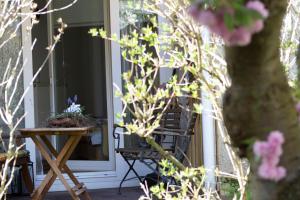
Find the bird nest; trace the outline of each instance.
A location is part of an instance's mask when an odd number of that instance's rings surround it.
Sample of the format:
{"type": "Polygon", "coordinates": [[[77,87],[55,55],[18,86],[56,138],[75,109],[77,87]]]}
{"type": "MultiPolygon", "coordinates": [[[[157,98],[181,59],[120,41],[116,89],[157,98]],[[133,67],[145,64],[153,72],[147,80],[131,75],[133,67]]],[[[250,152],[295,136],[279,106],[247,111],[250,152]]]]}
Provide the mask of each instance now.
{"type": "Polygon", "coordinates": [[[93,126],[95,123],[93,119],[79,113],[65,113],[49,118],[47,121],[47,127],[52,128],[63,128],[80,127],[93,126]]]}

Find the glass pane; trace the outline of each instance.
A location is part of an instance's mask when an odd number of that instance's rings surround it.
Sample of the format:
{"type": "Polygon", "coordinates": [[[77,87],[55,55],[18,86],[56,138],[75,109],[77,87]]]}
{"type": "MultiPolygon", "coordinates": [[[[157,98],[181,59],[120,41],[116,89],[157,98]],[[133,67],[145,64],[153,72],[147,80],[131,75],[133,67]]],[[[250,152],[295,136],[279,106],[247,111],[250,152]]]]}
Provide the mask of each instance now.
{"type": "MultiPolygon", "coordinates": [[[[152,16],[154,15],[144,10],[143,0],[120,0],[120,33],[121,37],[125,35],[129,35],[133,30],[137,30],[137,28],[141,29],[143,27],[151,26],[150,20],[152,16]]],[[[145,141],[137,136],[138,135],[125,135],[125,140],[124,144],[126,148],[133,147],[138,147],[143,146],[145,145],[145,141]]],[[[126,61],[122,58],[122,73],[131,70],[131,64],[126,61]]],[[[128,121],[132,118],[131,117],[130,113],[128,112],[124,121],[128,121]]],[[[123,83],[123,92],[126,92],[123,83]]],[[[149,51],[151,51],[150,48],[149,51]]]]}
{"type": "MultiPolygon", "coordinates": [[[[95,120],[97,123],[97,129],[87,137],[83,137],[70,159],[73,160],[90,160],[103,161],[109,159],[108,146],[107,113],[105,55],[105,41],[99,38],[94,38],[88,33],[91,28],[103,28],[103,22],[102,1],[94,0],[89,0],[88,4],[83,0],[79,0],[72,8],[55,14],[53,21],[56,22],[57,18],[62,17],[64,22],[69,25],[55,51],[55,61],[54,63],[56,87],[56,109],[57,113],[61,113],[68,107],[67,102],[68,98],[77,95],[78,99],[77,103],[81,105],[84,109],[84,113],[95,120]]],[[[56,144],[59,151],[65,143],[67,138],[61,137],[56,137],[56,144]]],[[[53,2],[55,8],[65,5],[65,1],[58,0],[53,2]]],[[[53,26],[55,31],[56,25],[53,26]]]]}
{"type": "MultiPolygon", "coordinates": [[[[140,0],[120,0],[120,35],[121,37],[130,33],[133,29],[133,25],[137,25],[137,27],[139,23],[140,25],[136,10],[140,10],[142,5],[141,6],[142,1],[140,0]],[[134,8],[134,4],[136,8],[134,8]]],[[[140,142],[140,140],[138,136],[134,135],[124,135],[124,146],[128,148],[131,147],[138,147],[140,142]]],[[[129,63],[122,58],[121,66],[122,68],[122,73],[130,70],[130,63],[129,63]]],[[[129,112],[128,112],[124,121],[129,121],[131,117],[129,112]]],[[[124,84],[122,84],[123,88],[122,87],[123,92],[125,91],[124,84]]]]}
{"type": "MultiPolygon", "coordinates": [[[[66,109],[67,105],[66,99],[71,96],[78,95],[78,101],[84,108],[84,113],[88,115],[96,121],[97,129],[81,140],[71,157],[72,160],[108,161],[109,159],[107,113],[105,54],[105,42],[99,38],[93,38],[88,33],[89,29],[97,27],[100,28],[104,26],[103,1],[95,0],[89,0],[88,3],[84,0],[78,0],[78,2],[70,8],[62,11],[56,12],[52,15],[51,25],[47,15],[43,15],[39,16],[40,23],[34,27],[32,34],[32,38],[38,38],[33,54],[33,67],[35,72],[48,53],[46,49],[51,39],[54,36],[50,35],[51,30],[55,33],[58,27],[56,23],[58,18],[62,18],[68,26],[61,40],[56,47],[53,60],[55,76],[55,95],[55,107],[56,113],[61,113],[66,109]]],[[[35,105],[36,127],[42,127],[46,126],[46,121],[51,115],[51,84],[48,67],[42,71],[39,77],[35,82],[35,105]]],[[[47,163],[40,155],[39,151],[36,151],[37,174],[47,173],[49,167],[47,163]]],[[[67,138],[59,137],[55,138],[53,137],[49,138],[58,151],[62,148],[67,138]]],[[[52,0],[52,8],[58,8],[67,5],[74,0],[52,0]]],[[[45,0],[35,0],[39,8],[44,7],[45,0]]],[[[84,166],[82,164],[82,171],[85,171],[84,166]]]]}
{"type": "MultiPolygon", "coordinates": [[[[50,85],[49,70],[48,65],[44,68],[41,72],[37,78],[34,83],[34,88],[35,124],[36,127],[45,127],[47,119],[49,118],[51,114],[50,91],[50,85]]],[[[34,74],[38,70],[48,54],[48,50],[45,49],[48,45],[48,31],[47,16],[45,15],[38,16],[39,23],[33,27],[32,34],[32,42],[36,39],[36,43],[32,53],[33,55],[33,70],[34,74]]],[[[36,166],[37,174],[43,174],[43,170],[42,159],[40,152],[36,149],[36,166]]],[[[43,0],[38,0],[34,1],[38,4],[38,8],[44,7],[46,2],[43,0]]]]}

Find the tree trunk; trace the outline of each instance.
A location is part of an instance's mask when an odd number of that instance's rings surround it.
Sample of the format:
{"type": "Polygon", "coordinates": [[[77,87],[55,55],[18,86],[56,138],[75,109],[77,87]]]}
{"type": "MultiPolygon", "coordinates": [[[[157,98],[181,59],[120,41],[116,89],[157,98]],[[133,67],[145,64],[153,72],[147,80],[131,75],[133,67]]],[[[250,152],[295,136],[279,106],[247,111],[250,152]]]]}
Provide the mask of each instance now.
{"type": "Polygon", "coordinates": [[[280,31],[287,4],[287,0],[262,0],[269,10],[270,14],[269,18],[265,22],[265,27],[263,31],[253,37],[251,44],[245,47],[226,47],[226,58],[228,65],[229,74],[232,80],[232,85],[227,91],[224,97],[224,112],[225,124],[232,138],[234,145],[238,147],[242,156],[247,156],[251,163],[251,187],[254,200],[296,199],[300,199],[300,128],[294,102],[280,58],[279,50],[280,44],[280,31]],[[283,147],[284,151],[279,164],[283,166],[287,169],[287,177],[283,180],[277,183],[261,179],[257,175],[257,167],[259,162],[253,158],[252,147],[248,141],[261,140],[266,140],[268,133],[274,130],[278,130],[284,133],[285,142],[283,147]]]}

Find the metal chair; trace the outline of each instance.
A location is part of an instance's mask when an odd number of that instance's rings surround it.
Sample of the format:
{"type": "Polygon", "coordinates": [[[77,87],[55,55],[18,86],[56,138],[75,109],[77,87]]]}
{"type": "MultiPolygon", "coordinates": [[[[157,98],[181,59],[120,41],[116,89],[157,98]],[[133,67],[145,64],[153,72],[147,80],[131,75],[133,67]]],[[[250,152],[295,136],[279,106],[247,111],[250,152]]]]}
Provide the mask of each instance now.
{"type": "MultiPolygon", "coordinates": [[[[33,162],[30,161],[30,155],[29,151],[25,150],[19,150],[16,160],[15,167],[18,167],[22,169],[20,169],[19,180],[21,176],[23,180],[26,188],[30,195],[33,192],[34,188],[33,166],[33,162]],[[31,169],[31,176],[30,173],[29,169],[28,167],[32,168],[31,169]]],[[[7,153],[0,153],[0,165],[2,166],[4,165],[7,158],[7,153]]],[[[20,188],[18,188],[18,193],[21,194],[22,194],[22,181],[20,181],[20,188]]],[[[12,193],[16,193],[14,191],[16,188],[13,187],[12,189],[12,193]]],[[[10,165],[11,168],[13,166],[13,162],[11,162],[10,165]]]]}
{"type": "MultiPolygon", "coordinates": [[[[34,188],[34,174],[33,163],[30,159],[30,152],[24,149],[20,149],[17,154],[17,156],[15,162],[15,167],[20,168],[18,180],[20,184],[19,188],[15,188],[14,182],[12,182],[11,192],[14,194],[16,189],[18,190],[18,194],[22,195],[22,179],[24,183],[28,193],[30,194],[33,192],[34,188]]],[[[2,168],[5,163],[7,158],[7,154],[3,148],[3,146],[1,146],[0,159],[0,166],[1,170],[2,168]]],[[[20,135],[15,135],[14,138],[17,147],[23,144],[22,138],[20,135]]],[[[2,135],[2,139],[6,144],[10,137],[11,136],[6,135],[2,135]]],[[[11,161],[9,167],[12,168],[13,166],[14,161],[11,161]]],[[[16,179],[13,180],[16,181],[16,179]]]]}
{"type": "MultiPolygon", "coordinates": [[[[156,142],[162,146],[164,150],[168,151],[174,155],[179,161],[183,162],[186,158],[185,154],[187,153],[191,138],[194,133],[194,127],[196,122],[197,114],[186,110],[182,107],[177,104],[172,104],[163,114],[162,119],[161,117],[160,127],[153,132],[153,136],[156,142]]],[[[143,183],[143,177],[138,174],[134,167],[137,160],[138,160],[144,164],[159,176],[159,162],[161,158],[160,154],[149,146],[140,147],[134,148],[120,148],[120,134],[115,131],[119,128],[123,128],[118,125],[114,125],[113,135],[117,142],[117,148],[115,148],[116,153],[120,153],[120,154],[128,165],[129,168],[119,185],[119,193],[121,192],[122,184],[126,181],[136,178],[138,179],[140,183],[143,183]],[[127,177],[132,170],[135,176],[136,177],[128,178],[127,177]]]]}

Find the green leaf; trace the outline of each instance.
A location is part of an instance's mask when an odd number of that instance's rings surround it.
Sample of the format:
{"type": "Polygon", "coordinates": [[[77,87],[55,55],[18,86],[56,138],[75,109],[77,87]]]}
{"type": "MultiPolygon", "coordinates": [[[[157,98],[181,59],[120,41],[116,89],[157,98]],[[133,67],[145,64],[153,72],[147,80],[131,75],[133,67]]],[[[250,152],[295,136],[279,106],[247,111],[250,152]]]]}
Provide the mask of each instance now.
{"type": "Polygon", "coordinates": [[[96,28],[91,28],[93,29],[90,29],[88,33],[92,35],[92,37],[94,37],[98,36],[98,32],[96,28]]]}
{"type": "Polygon", "coordinates": [[[230,31],[233,30],[234,26],[234,19],[232,15],[228,13],[225,13],[224,16],[224,21],[226,26],[230,31]]]}

